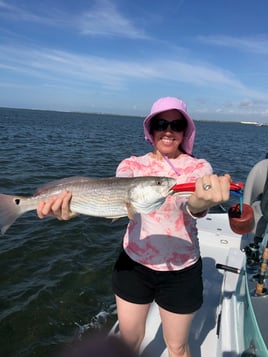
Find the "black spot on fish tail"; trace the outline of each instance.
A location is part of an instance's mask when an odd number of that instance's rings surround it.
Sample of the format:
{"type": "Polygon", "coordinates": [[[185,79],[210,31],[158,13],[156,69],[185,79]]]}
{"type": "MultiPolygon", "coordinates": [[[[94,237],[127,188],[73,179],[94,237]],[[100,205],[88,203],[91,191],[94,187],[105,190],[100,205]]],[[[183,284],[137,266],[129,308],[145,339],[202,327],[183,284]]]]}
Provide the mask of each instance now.
{"type": "Polygon", "coordinates": [[[18,199],[15,199],[16,206],[17,205],[21,204],[20,203],[20,199],[16,198],[18,199]]]}

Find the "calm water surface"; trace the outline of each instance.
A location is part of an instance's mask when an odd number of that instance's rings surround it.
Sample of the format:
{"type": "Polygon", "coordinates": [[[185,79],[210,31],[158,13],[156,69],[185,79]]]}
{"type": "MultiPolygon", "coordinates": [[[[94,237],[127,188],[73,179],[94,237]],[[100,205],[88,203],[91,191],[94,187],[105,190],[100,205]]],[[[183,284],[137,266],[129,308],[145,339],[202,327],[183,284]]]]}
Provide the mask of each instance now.
{"type": "MultiPolygon", "coordinates": [[[[0,240],[0,356],[51,356],[63,346],[72,342],[74,338],[80,337],[98,329],[109,329],[116,319],[115,303],[111,289],[111,274],[114,262],[120,249],[122,237],[127,223],[125,218],[112,223],[105,219],[81,216],[67,222],[61,222],[53,219],[37,220],[35,212],[26,214],[17,221],[0,240]]],[[[7,109],[0,109],[0,192],[12,194],[31,195],[35,188],[51,180],[76,175],[96,177],[114,176],[116,167],[122,159],[131,155],[141,155],[151,149],[150,144],[145,142],[142,127],[142,118],[103,115],[7,109]]],[[[210,161],[216,173],[221,174],[229,171],[234,181],[244,181],[249,170],[258,161],[264,158],[268,149],[263,143],[267,142],[268,126],[258,127],[233,123],[196,122],[197,134],[194,154],[210,161]]]]}

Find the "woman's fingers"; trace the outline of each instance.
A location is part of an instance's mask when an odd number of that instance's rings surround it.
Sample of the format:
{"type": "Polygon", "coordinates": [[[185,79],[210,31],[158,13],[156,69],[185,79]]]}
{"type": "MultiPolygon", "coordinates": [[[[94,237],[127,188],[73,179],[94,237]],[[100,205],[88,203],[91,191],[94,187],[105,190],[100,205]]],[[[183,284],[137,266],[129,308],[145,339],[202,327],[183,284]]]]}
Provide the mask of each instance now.
{"type": "Polygon", "coordinates": [[[72,196],[71,192],[65,191],[63,191],[60,195],[51,197],[47,200],[39,203],[37,209],[37,214],[40,219],[44,218],[48,216],[53,216],[60,220],[67,220],[74,216],[73,212],[71,212],[70,207],[70,201],[72,196]]]}
{"type": "Polygon", "coordinates": [[[213,206],[219,204],[228,200],[230,195],[230,185],[231,179],[230,175],[227,174],[223,176],[211,175],[202,176],[204,177],[197,179],[196,183],[196,187],[195,191],[189,199],[188,203],[191,208],[191,211],[196,212],[208,209],[213,206]]]}

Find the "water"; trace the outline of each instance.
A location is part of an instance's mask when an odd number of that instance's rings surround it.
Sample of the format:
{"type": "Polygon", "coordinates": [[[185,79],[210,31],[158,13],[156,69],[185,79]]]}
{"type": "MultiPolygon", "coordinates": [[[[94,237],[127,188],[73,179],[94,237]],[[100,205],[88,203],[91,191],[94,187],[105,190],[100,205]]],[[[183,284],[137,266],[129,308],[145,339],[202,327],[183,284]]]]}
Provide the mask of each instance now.
{"type": "MultiPolygon", "coordinates": [[[[20,218],[16,222],[0,240],[0,356],[50,356],[75,339],[98,329],[109,329],[116,320],[115,302],[111,289],[111,274],[114,262],[119,252],[127,220],[121,219],[113,223],[105,219],[82,216],[77,217],[67,222],[58,221],[54,219],[38,220],[35,213],[31,212],[20,218]]],[[[0,192],[25,195],[31,195],[36,187],[53,179],[76,175],[99,177],[113,176],[118,163],[124,158],[133,154],[140,155],[150,150],[150,144],[143,140],[142,118],[103,115],[7,109],[0,109],[0,192]]],[[[268,150],[265,145],[268,132],[268,126],[259,127],[243,125],[235,123],[197,122],[197,134],[194,154],[210,161],[217,173],[222,174],[229,171],[234,181],[244,181],[249,170],[258,161],[264,158],[268,150]]]]}

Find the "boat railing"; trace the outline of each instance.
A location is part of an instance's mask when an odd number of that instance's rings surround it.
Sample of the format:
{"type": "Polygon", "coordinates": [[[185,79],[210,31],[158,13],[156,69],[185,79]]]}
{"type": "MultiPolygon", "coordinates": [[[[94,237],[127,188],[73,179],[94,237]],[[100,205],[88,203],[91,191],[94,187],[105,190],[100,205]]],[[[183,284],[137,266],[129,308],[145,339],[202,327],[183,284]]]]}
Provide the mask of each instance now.
{"type": "Polygon", "coordinates": [[[268,225],[267,225],[263,239],[259,246],[258,252],[260,253],[256,255],[255,265],[253,259],[247,260],[245,276],[246,282],[246,291],[244,309],[244,330],[245,344],[247,347],[246,351],[251,352],[251,356],[263,357],[268,356],[268,320],[266,316],[268,312],[268,288],[267,275],[268,253],[267,255],[268,247],[268,225]]]}

